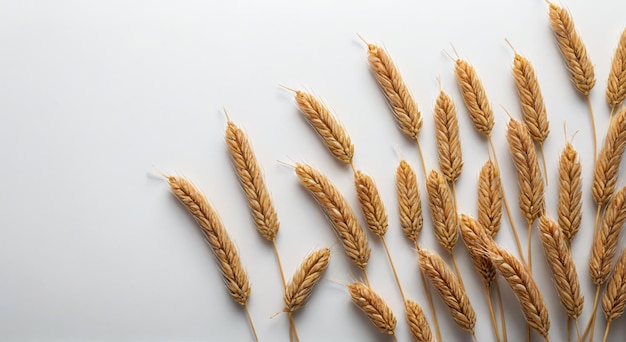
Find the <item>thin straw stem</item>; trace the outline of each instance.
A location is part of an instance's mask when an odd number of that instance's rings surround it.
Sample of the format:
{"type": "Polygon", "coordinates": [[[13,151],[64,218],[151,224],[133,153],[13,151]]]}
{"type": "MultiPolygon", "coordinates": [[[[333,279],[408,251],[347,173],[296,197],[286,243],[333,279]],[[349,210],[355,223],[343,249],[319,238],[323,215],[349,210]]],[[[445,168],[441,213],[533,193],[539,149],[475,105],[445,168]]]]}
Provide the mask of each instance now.
{"type": "Polygon", "coordinates": [[[606,326],[604,335],[603,340],[603,342],[606,342],[608,337],[609,332],[611,324],[612,321],[608,321],[606,326]]]}
{"type": "Polygon", "coordinates": [[[576,331],[577,337],[577,341],[581,342],[581,336],[579,327],[577,318],[575,321],[574,319],[574,323],[576,331]]]}
{"type": "Polygon", "coordinates": [[[248,306],[249,305],[245,304],[244,307],[248,320],[250,328],[251,328],[255,341],[257,342],[259,341],[258,336],[249,311],[248,306]]]}
{"type": "Polygon", "coordinates": [[[571,320],[568,315],[566,325],[567,335],[567,339],[566,341],[570,342],[571,340],[571,320]]]}
{"type": "Polygon", "coordinates": [[[532,276],[532,256],[531,247],[533,222],[529,222],[528,225],[528,234],[527,247],[528,267],[531,274],[532,276]]]}
{"type": "Polygon", "coordinates": [[[460,285],[465,289],[464,282],[463,282],[459,267],[458,266],[455,255],[453,253],[449,253],[451,254],[451,258],[455,269],[455,271],[459,280],[460,285]]]}
{"type": "Polygon", "coordinates": [[[594,227],[594,232],[593,236],[594,240],[597,232],[597,229],[599,221],[602,204],[598,204],[595,218],[594,227]]]}
{"type": "Polygon", "coordinates": [[[594,157],[594,163],[595,163],[597,156],[597,137],[596,128],[593,110],[589,94],[588,93],[586,97],[591,121],[593,133],[593,137],[594,157]]]}
{"type": "Polygon", "coordinates": [[[492,301],[491,296],[490,286],[489,284],[485,282],[484,284],[484,288],[487,301],[490,314],[494,331],[494,336],[495,334],[496,341],[500,341],[500,339],[497,322],[496,319],[492,301]]]}
{"type": "Polygon", "coordinates": [[[397,285],[403,301],[404,304],[406,301],[405,295],[400,282],[398,275],[391,256],[388,246],[384,237],[384,235],[381,239],[386,253],[395,279],[397,285]]]}
{"type": "Polygon", "coordinates": [[[617,108],[617,106],[613,106],[610,111],[609,120],[609,124],[612,121],[614,114],[617,108]]]}
{"type": "Polygon", "coordinates": [[[418,141],[420,140],[416,139],[418,150],[420,156],[420,160],[424,176],[426,178],[428,174],[426,169],[424,157],[420,142],[418,141]]]}
{"type": "Polygon", "coordinates": [[[595,318],[598,305],[598,302],[600,290],[600,284],[596,285],[596,290],[594,299],[594,303],[592,308],[591,315],[583,333],[583,334],[582,338],[585,339],[590,330],[591,326],[596,324],[595,323],[595,318]]]}
{"type": "Polygon", "coordinates": [[[506,323],[505,315],[503,306],[503,302],[501,296],[499,284],[497,280],[497,279],[494,281],[495,285],[497,298],[500,312],[500,317],[502,326],[503,342],[508,342],[508,338],[507,334],[506,323]]]}
{"type": "MultiPolygon", "coordinates": [[[[286,291],[287,284],[285,278],[281,260],[275,239],[273,239],[272,242],[275,255],[279,269],[282,283],[283,285],[283,290],[286,291]]],[[[288,312],[289,321],[290,339],[292,336],[292,331],[295,335],[296,341],[300,341],[298,336],[297,331],[295,324],[295,320],[293,318],[293,314],[290,312],[288,312]]]]}
{"type": "Polygon", "coordinates": [[[370,284],[369,279],[367,275],[367,273],[365,269],[363,269],[363,273],[365,282],[368,287],[370,287],[370,284]]]}
{"type": "Polygon", "coordinates": [[[540,149],[542,160],[544,172],[544,175],[546,187],[548,186],[548,176],[547,165],[545,156],[544,147],[543,143],[540,143],[540,149]]]}

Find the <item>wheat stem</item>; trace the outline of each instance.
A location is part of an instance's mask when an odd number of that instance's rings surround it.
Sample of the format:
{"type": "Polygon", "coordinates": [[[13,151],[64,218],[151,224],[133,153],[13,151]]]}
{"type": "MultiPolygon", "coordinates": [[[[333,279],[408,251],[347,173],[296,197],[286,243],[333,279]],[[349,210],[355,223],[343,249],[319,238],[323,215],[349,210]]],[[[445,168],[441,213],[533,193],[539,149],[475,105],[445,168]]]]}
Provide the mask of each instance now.
{"type": "Polygon", "coordinates": [[[363,273],[365,282],[368,288],[369,286],[370,288],[370,282],[365,269],[363,269],[363,273]]]}
{"type": "Polygon", "coordinates": [[[503,303],[501,296],[499,284],[497,280],[497,278],[494,283],[495,283],[496,293],[499,307],[500,315],[501,322],[502,326],[503,342],[508,342],[508,338],[507,333],[505,316],[504,312],[503,303]]]}
{"type": "Polygon", "coordinates": [[[575,321],[574,319],[575,330],[576,328],[577,341],[580,342],[582,339],[580,332],[579,326],[578,323],[578,319],[576,319],[575,321]]]}
{"type": "MultiPolygon", "coordinates": [[[[290,321],[290,325],[292,328],[293,336],[294,340],[299,342],[299,336],[296,328],[295,321],[293,317],[293,313],[292,312],[288,312],[288,316],[290,321]]],[[[291,330],[290,333],[290,340],[292,336],[291,335],[291,330]]]]}
{"type": "Polygon", "coordinates": [[[406,300],[405,295],[400,282],[397,272],[390,253],[386,240],[383,235],[381,239],[391,267],[397,285],[403,301],[403,303],[407,301],[406,300]]]}
{"type": "Polygon", "coordinates": [[[596,315],[594,311],[593,315],[594,314],[593,322],[592,323],[589,338],[589,342],[593,342],[594,337],[595,333],[595,328],[596,318],[597,320],[596,315]]]}
{"type": "Polygon", "coordinates": [[[497,322],[496,319],[490,292],[490,285],[486,283],[484,283],[484,288],[487,301],[490,314],[494,331],[495,337],[496,337],[496,341],[500,341],[497,322]]]}
{"type": "Polygon", "coordinates": [[[595,294],[594,303],[592,308],[591,315],[583,333],[583,334],[582,338],[585,339],[590,330],[591,326],[595,323],[595,319],[598,303],[600,291],[600,284],[596,284],[596,290],[595,294]]]}
{"type": "Polygon", "coordinates": [[[426,170],[425,161],[422,150],[421,145],[418,139],[415,139],[417,144],[418,150],[420,156],[420,160],[423,172],[425,178],[427,178],[428,175],[426,170]]]}
{"type": "Polygon", "coordinates": [[[593,133],[593,141],[594,159],[594,163],[595,163],[597,156],[597,135],[595,122],[593,110],[589,94],[588,93],[586,97],[591,121],[593,133]]]}
{"type": "MultiPolygon", "coordinates": [[[[283,286],[284,291],[286,291],[287,287],[287,286],[281,260],[275,239],[273,239],[272,242],[275,255],[280,273],[281,279],[283,286]]],[[[296,340],[300,341],[298,337],[294,319],[292,313],[288,311],[289,323],[290,338],[291,340],[292,332],[295,332],[296,340]]]]}
{"type": "Polygon", "coordinates": [[[546,188],[548,185],[548,176],[547,165],[545,156],[544,147],[543,143],[540,143],[540,149],[542,160],[544,172],[544,176],[546,184],[546,188]]]}
{"type": "Polygon", "coordinates": [[[532,234],[533,222],[529,221],[528,226],[528,234],[527,247],[528,267],[531,274],[532,276],[532,259],[531,244],[532,234]]]}
{"type": "Polygon", "coordinates": [[[606,342],[608,337],[609,332],[611,324],[612,321],[608,321],[606,326],[604,335],[603,340],[603,342],[606,342]]]}
{"type": "Polygon", "coordinates": [[[463,282],[459,267],[458,266],[455,255],[451,252],[451,257],[455,271],[459,281],[460,285],[465,289],[464,282],[463,282]]]}
{"type": "Polygon", "coordinates": [[[617,108],[617,106],[612,106],[610,111],[609,120],[609,124],[612,121],[615,111],[617,108]]]}
{"type": "Polygon", "coordinates": [[[594,240],[597,233],[597,229],[599,221],[602,205],[600,204],[598,204],[595,218],[594,227],[594,232],[593,236],[594,240]]]}
{"type": "Polygon", "coordinates": [[[259,341],[258,336],[249,311],[247,304],[245,304],[244,307],[248,320],[249,324],[256,342],[258,342],[259,341]]]}
{"type": "Polygon", "coordinates": [[[569,342],[571,341],[571,320],[568,316],[567,319],[566,324],[567,338],[566,340],[569,342]]]}

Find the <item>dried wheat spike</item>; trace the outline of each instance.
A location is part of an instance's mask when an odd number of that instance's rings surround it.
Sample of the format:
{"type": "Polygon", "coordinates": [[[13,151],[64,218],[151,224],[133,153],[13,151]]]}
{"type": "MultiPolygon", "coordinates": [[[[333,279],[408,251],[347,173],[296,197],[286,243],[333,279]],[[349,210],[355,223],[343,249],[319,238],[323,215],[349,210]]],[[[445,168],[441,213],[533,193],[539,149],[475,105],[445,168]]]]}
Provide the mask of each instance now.
{"type": "Polygon", "coordinates": [[[299,309],[304,305],[311,294],[313,289],[321,277],[328,266],[330,258],[330,248],[322,248],[308,255],[296,271],[287,286],[284,298],[286,312],[293,312],[299,309]]]}
{"type": "Polygon", "coordinates": [[[373,44],[368,44],[368,61],[371,69],[393,112],[400,129],[412,139],[417,140],[422,126],[422,118],[416,103],[401,76],[399,71],[394,64],[390,56],[380,47],[373,44]]]}
{"type": "Polygon", "coordinates": [[[537,153],[533,142],[525,125],[518,121],[511,118],[508,124],[508,128],[506,134],[510,152],[517,170],[517,174],[519,189],[519,208],[529,224],[531,223],[543,213],[545,209],[544,192],[544,184],[539,165],[537,153]]]}
{"type": "Polygon", "coordinates": [[[353,301],[367,316],[374,325],[378,328],[380,332],[385,334],[394,335],[394,331],[396,326],[397,320],[393,313],[385,301],[369,287],[360,282],[356,282],[347,285],[351,297],[353,301]]]}
{"type": "Polygon", "coordinates": [[[529,130],[530,135],[535,142],[542,144],[546,139],[549,134],[549,123],[543,98],[539,84],[535,74],[535,70],[529,60],[515,52],[513,70],[513,74],[518,94],[520,99],[524,122],[529,130]]]}
{"type": "Polygon", "coordinates": [[[558,213],[558,224],[569,246],[575,234],[579,231],[582,218],[582,172],[581,164],[578,153],[569,141],[563,150],[560,157],[559,166],[559,190],[558,213]]]}
{"type": "Polygon", "coordinates": [[[601,285],[605,283],[609,276],[616,252],[620,234],[626,221],[626,186],[616,193],[607,206],[603,215],[601,223],[593,242],[590,261],[589,265],[591,277],[595,285],[601,285]]]}
{"type": "Polygon", "coordinates": [[[605,292],[602,299],[602,305],[607,321],[610,322],[614,320],[623,314],[626,307],[626,249],[623,250],[620,258],[615,267],[615,269],[611,278],[608,282],[605,292]]]}
{"type": "Polygon", "coordinates": [[[595,165],[592,190],[593,196],[598,205],[605,205],[614,193],[617,181],[619,168],[626,145],[626,108],[623,108],[612,121],[595,165]]]}
{"type": "Polygon", "coordinates": [[[401,160],[396,172],[396,183],[397,197],[399,208],[399,213],[402,230],[406,237],[415,243],[417,243],[419,235],[423,226],[423,220],[421,203],[419,190],[415,171],[405,160],[401,160]]]}
{"type": "Polygon", "coordinates": [[[567,11],[553,3],[550,3],[549,10],[549,15],[552,29],[555,35],[560,50],[570,74],[571,79],[574,85],[579,92],[584,95],[588,95],[595,84],[594,68],[589,58],[584,44],[575,29],[573,20],[567,11]]]}
{"type": "Polygon", "coordinates": [[[441,257],[434,252],[421,248],[418,252],[419,257],[418,261],[420,269],[424,273],[438,293],[448,308],[453,318],[459,327],[473,335],[476,321],[475,312],[464,289],[459,280],[441,257]]]}
{"type": "Polygon", "coordinates": [[[442,175],[437,170],[433,170],[428,174],[427,185],[427,190],[434,228],[435,235],[440,244],[451,253],[458,239],[458,220],[457,213],[452,195],[449,187],[442,175]]]}
{"type": "Polygon", "coordinates": [[[608,104],[612,108],[616,108],[623,102],[626,97],[626,30],[625,28],[621,35],[614,57],[613,57],[611,70],[607,82],[606,96],[608,104]]]}
{"type": "Polygon", "coordinates": [[[481,251],[482,244],[481,235],[487,233],[484,228],[478,221],[467,215],[461,214],[459,219],[460,225],[461,235],[469,253],[474,267],[481,277],[485,285],[488,286],[495,280],[496,272],[495,267],[489,258],[481,251]]]}
{"type": "Polygon", "coordinates": [[[208,243],[211,248],[218,263],[226,286],[234,300],[240,305],[245,306],[251,290],[246,272],[241,264],[237,249],[230,238],[217,213],[209,203],[202,193],[194,187],[194,185],[183,177],[175,176],[166,176],[172,192],[178,199],[189,211],[201,227],[208,243]]]}
{"type": "Polygon", "coordinates": [[[405,303],[405,309],[407,317],[409,327],[413,341],[418,342],[429,342],[433,341],[433,336],[423,311],[419,305],[415,302],[409,299],[405,303]]]}
{"type": "Polygon", "coordinates": [[[354,147],[349,136],[344,128],[319,99],[313,95],[297,90],[295,94],[296,103],[308,122],[314,129],[324,142],[327,147],[336,159],[348,164],[352,163],[354,152],[354,147]]]}
{"type": "Polygon", "coordinates": [[[478,221],[483,228],[488,232],[491,237],[495,237],[501,226],[503,194],[501,180],[498,168],[494,164],[490,159],[481,168],[478,184],[478,221]]]}
{"type": "Polygon", "coordinates": [[[494,120],[493,111],[486,95],[484,87],[473,66],[466,61],[461,59],[457,59],[455,65],[455,73],[458,84],[464,99],[464,102],[472,120],[475,128],[482,134],[489,138],[494,125],[494,120]]]}
{"type": "Polygon", "coordinates": [[[252,147],[245,132],[234,124],[230,120],[227,125],[225,137],[226,143],[229,151],[242,188],[247,198],[249,207],[256,226],[261,235],[269,241],[274,241],[279,228],[279,222],[270,196],[264,181],[263,176],[252,147]]]}
{"type": "Polygon", "coordinates": [[[388,219],[385,207],[381,199],[377,188],[372,178],[369,176],[357,170],[355,173],[355,186],[360,206],[369,228],[374,234],[383,239],[388,227],[388,219]]]}
{"type": "Polygon", "coordinates": [[[550,328],[550,322],[547,308],[544,299],[526,266],[505,249],[497,245],[492,239],[484,234],[482,240],[484,244],[486,254],[491,260],[500,274],[504,277],[516,296],[521,306],[523,312],[530,327],[536,330],[546,339],[550,328]]]}
{"type": "Polygon", "coordinates": [[[327,177],[313,167],[309,165],[297,163],[295,169],[300,182],[311,194],[316,200],[325,213],[342,244],[346,253],[349,257],[360,269],[365,270],[368,261],[370,256],[370,251],[365,233],[359,224],[353,211],[346,200],[339,191],[330,181],[327,177]]]}
{"type": "Polygon", "coordinates": [[[544,215],[539,219],[539,230],[541,239],[549,266],[553,274],[561,303],[564,308],[567,315],[570,319],[575,320],[579,317],[582,311],[584,300],[580,290],[580,284],[578,276],[566,238],[556,223],[544,215]]]}
{"type": "Polygon", "coordinates": [[[438,159],[441,171],[447,182],[452,183],[456,182],[460,176],[463,166],[463,162],[459,131],[459,127],[456,108],[452,98],[441,90],[436,101],[434,113],[437,146],[438,150],[438,159]]]}

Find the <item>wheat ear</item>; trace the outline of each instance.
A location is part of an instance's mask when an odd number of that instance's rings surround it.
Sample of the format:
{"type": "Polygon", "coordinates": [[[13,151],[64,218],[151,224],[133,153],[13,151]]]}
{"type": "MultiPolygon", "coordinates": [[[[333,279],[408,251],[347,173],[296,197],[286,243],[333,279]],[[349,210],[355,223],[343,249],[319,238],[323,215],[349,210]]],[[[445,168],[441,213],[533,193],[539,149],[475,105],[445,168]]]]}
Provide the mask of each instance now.
{"type": "Polygon", "coordinates": [[[624,29],[622,33],[612,61],[612,64],[607,83],[606,96],[608,104],[611,109],[611,119],[614,112],[624,100],[626,97],[626,29],[624,29]]]}
{"type": "Polygon", "coordinates": [[[475,312],[464,289],[459,280],[445,263],[443,259],[434,252],[422,248],[418,250],[418,260],[420,269],[425,274],[448,308],[453,318],[459,327],[473,335],[476,321],[475,312]]]}
{"type": "Polygon", "coordinates": [[[420,306],[415,302],[409,299],[405,301],[405,309],[407,316],[408,323],[411,334],[413,341],[418,342],[429,342],[433,341],[433,336],[425,316],[420,306]]]}
{"type": "Polygon", "coordinates": [[[310,165],[297,163],[295,169],[297,175],[301,183],[311,194],[316,200],[328,218],[336,234],[340,240],[348,257],[364,272],[370,256],[370,251],[365,233],[359,224],[353,211],[346,200],[328,178],[310,165]]]}
{"type": "Polygon", "coordinates": [[[457,181],[460,176],[463,166],[463,162],[456,107],[451,97],[446,94],[442,89],[440,92],[435,103],[434,116],[438,154],[438,159],[441,171],[448,183],[453,184],[457,181]]]}
{"type": "Polygon", "coordinates": [[[598,159],[594,169],[594,173],[592,191],[593,196],[598,205],[601,206],[608,202],[615,190],[619,168],[626,145],[626,108],[623,108],[612,121],[604,141],[603,146],[598,156],[598,159]]]}
{"type": "Polygon", "coordinates": [[[486,137],[490,137],[494,124],[494,120],[493,111],[489,102],[483,85],[476,71],[472,65],[466,61],[461,59],[456,59],[455,64],[455,71],[456,79],[464,99],[464,102],[469,113],[475,128],[486,137]]]}
{"type": "Polygon", "coordinates": [[[334,157],[340,161],[348,164],[352,163],[354,152],[354,147],[346,130],[338,120],[333,116],[328,108],[315,96],[298,90],[294,90],[296,103],[302,113],[308,122],[318,134],[334,157]]]}
{"type": "Polygon", "coordinates": [[[284,296],[285,308],[285,312],[294,312],[304,306],[304,305],[311,294],[313,289],[327,268],[330,260],[330,248],[322,248],[308,255],[298,268],[289,282],[284,296]]]}
{"type": "Polygon", "coordinates": [[[382,334],[394,335],[394,333],[397,321],[393,313],[385,301],[369,287],[360,282],[356,282],[347,285],[351,297],[353,301],[366,315],[370,320],[379,330],[382,334]]]}
{"type": "Polygon", "coordinates": [[[582,168],[578,153],[569,141],[565,146],[560,156],[559,165],[559,189],[558,212],[558,224],[564,236],[568,246],[569,246],[580,227],[582,218],[582,168]]]}
{"type": "Polygon", "coordinates": [[[380,238],[383,238],[388,228],[388,217],[385,208],[373,179],[369,176],[357,170],[354,175],[355,186],[358,197],[359,203],[368,226],[372,232],[380,238]]]}
{"type": "Polygon", "coordinates": [[[502,186],[498,168],[493,163],[490,158],[482,167],[480,173],[478,183],[478,197],[477,201],[478,205],[478,221],[483,228],[488,232],[491,237],[495,237],[501,226],[502,208],[502,186]]]}
{"type": "Polygon", "coordinates": [[[623,314],[626,307],[626,249],[622,251],[621,256],[616,265],[612,276],[608,282],[602,300],[602,306],[607,322],[604,338],[604,342],[607,339],[611,323],[616,319],[623,314]]]}

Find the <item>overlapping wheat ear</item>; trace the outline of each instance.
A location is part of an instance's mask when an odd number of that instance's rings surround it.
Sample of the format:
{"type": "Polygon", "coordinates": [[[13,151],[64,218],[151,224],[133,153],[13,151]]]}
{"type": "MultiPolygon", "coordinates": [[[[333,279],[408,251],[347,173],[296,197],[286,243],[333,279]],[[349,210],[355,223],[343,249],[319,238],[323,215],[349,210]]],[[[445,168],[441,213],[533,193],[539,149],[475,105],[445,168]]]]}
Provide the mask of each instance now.
{"type": "Polygon", "coordinates": [[[543,297],[530,272],[526,266],[505,249],[499,246],[489,237],[485,234],[482,238],[484,249],[482,250],[491,260],[494,264],[497,270],[503,277],[512,289],[520,304],[529,326],[537,331],[543,336],[546,341],[549,341],[548,333],[550,328],[550,322],[547,308],[543,297]]]}
{"type": "Polygon", "coordinates": [[[306,119],[318,134],[334,157],[340,161],[348,164],[352,164],[354,152],[354,147],[346,130],[338,120],[333,116],[328,108],[315,96],[302,91],[289,89],[295,92],[295,98],[297,105],[306,119]]]}
{"type": "Polygon", "coordinates": [[[225,284],[231,296],[236,302],[244,307],[254,336],[258,342],[258,338],[247,306],[247,301],[249,297],[251,290],[247,274],[241,263],[237,249],[227,232],[217,213],[204,196],[193,184],[183,177],[177,176],[167,176],[168,183],[172,192],[177,198],[188,210],[195,219],[202,229],[208,243],[211,248],[220,268],[225,284]]]}
{"type": "Polygon", "coordinates": [[[589,94],[596,82],[593,65],[588,56],[586,48],[581,38],[575,29],[574,22],[567,10],[550,2],[549,5],[549,15],[550,23],[556,39],[557,43],[570,75],[570,77],[575,87],[582,95],[586,96],[592,125],[594,144],[594,161],[597,154],[597,140],[594,115],[589,94]]]}
{"type": "Polygon", "coordinates": [[[325,175],[311,166],[310,165],[297,163],[295,166],[296,173],[302,186],[306,188],[316,200],[328,218],[335,232],[342,244],[347,255],[363,272],[367,283],[369,283],[365,269],[370,256],[370,251],[365,233],[359,224],[353,211],[344,197],[325,175]]]}
{"type": "Polygon", "coordinates": [[[393,313],[385,301],[368,286],[360,282],[356,282],[347,285],[351,297],[353,301],[366,315],[369,319],[379,330],[382,334],[394,335],[397,321],[393,313]]]}
{"type": "Polygon", "coordinates": [[[568,247],[580,228],[582,218],[582,168],[578,153],[574,148],[571,142],[567,142],[560,156],[559,163],[559,189],[558,212],[558,224],[564,236],[568,247]]]}
{"type": "Polygon", "coordinates": [[[612,276],[608,283],[602,299],[602,305],[607,323],[603,341],[607,340],[611,324],[613,321],[623,314],[626,307],[626,248],[622,252],[621,256],[616,265],[612,276]]]}
{"type": "Polygon", "coordinates": [[[612,61],[612,64],[607,83],[606,96],[608,104],[611,109],[610,118],[612,119],[614,113],[626,97],[626,29],[624,29],[622,33],[612,61]]]}
{"type": "Polygon", "coordinates": [[[531,243],[532,229],[535,219],[542,215],[545,210],[544,189],[544,185],[534,144],[525,125],[511,117],[508,124],[506,135],[511,155],[516,167],[519,190],[519,207],[528,224],[528,235],[527,260],[530,272],[532,272],[532,264],[531,243]]]}
{"type": "Polygon", "coordinates": [[[446,264],[442,258],[434,252],[423,248],[418,251],[418,260],[421,271],[425,274],[448,308],[453,318],[459,327],[474,336],[474,330],[476,322],[475,312],[464,288],[454,273],[446,264]]]}
{"type": "Polygon", "coordinates": [[[548,176],[544,150],[543,145],[550,132],[549,127],[549,123],[546,109],[538,80],[537,80],[534,68],[528,59],[518,53],[513,47],[507,39],[507,41],[514,52],[513,75],[518,95],[520,100],[523,120],[527,127],[530,135],[533,140],[540,145],[546,182],[548,182],[548,176]]]}
{"type": "Polygon", "coordinates": [[[408,323],[411,334],[413,341],[418,342],[429,342],[433,341],[432,333],[425,316],[420,306],[415,302],[409,299],[405,301],[405,309],[407,316],[408,323]]]}
{"type": "Polygon", "coordinates": [[[323,248],[310,253],[300,265],[289,282],[284,297],[285,307],[284,311],[292,313],[303,307],[311,294],[315,286],[327,268],[329,263],[331,253],[329,248],[323,248]]]}
{"type": "Polygon", "coordinates": [[[434,115],[436,139],[438,154],[438,158],[440,169],[446,180],[453,187],[453,193],[456,198],[455,189],[455,183],[459,178],[462,170],[463,164],[462,152],[459,131],[459,127],[456,108],[454,102],[441,88],[435,104],[434,115]]]}

